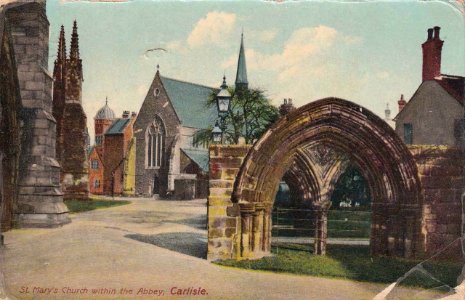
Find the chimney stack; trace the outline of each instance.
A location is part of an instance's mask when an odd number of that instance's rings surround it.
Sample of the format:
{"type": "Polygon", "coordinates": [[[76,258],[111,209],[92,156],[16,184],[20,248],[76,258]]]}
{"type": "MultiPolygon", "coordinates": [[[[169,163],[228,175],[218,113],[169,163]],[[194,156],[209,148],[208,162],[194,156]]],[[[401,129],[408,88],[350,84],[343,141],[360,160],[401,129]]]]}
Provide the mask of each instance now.
{"type": "Polygon", "coordinates": [[[130,113],[129,111],[124,111],[122,117],[123,118],[128,118],[130,113]]]}
{"type": "Polygon", "coordinates": [[[440,27],[436,26],[433,28],[428,28],[428,35],[427,40],[422,44],[423,60],[422,81],[432,80],[436,77],[440,76],[441,72],[441,55],[443,43],[439,36],[440,32],[440,27]]]}
{"type": "Polygon", "coordinates": [[[401,93],[401,97],[399,101],[398,102],[398,106],[399,112],[401,112],[407,103],[404,99],[404,95],[402,94],[401,93]]]}

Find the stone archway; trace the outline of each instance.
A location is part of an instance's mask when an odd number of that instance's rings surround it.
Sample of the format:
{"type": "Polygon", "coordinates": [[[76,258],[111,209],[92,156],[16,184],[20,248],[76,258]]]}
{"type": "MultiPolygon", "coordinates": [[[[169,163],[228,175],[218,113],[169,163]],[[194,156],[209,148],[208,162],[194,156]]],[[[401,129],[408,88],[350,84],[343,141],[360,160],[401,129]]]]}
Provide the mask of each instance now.
{"type": "MultiPolygon", "coordinates": [[[[325,145],[345,154],[349,160],[359,166],[368,183],[373,200],[371,247],[371,252],[376,255],[391,255],[409,257],[422,250],[423,244],[421,237],[421,186],[415,161],[407,148],[393,130],[379,117],[357,104],[339,98],[326,98],[306,105],[290,113],[275,124],[249,149],[237,171],[237,175],[232,188],[230,200],[231,206],[226,211],[228,217],[236,218],[236,231],[233,236],[234,252],[230,257],[237,258],[257,258],[269,253],[271,240],[271,226],[270,215],[279,181],[293,165],[296,155],[304,149],[325,145]]],[[[324,189],[320,182],[314,193],[314,206],[319,209],[317,223],[324,224],[328,203],[323,196],[324,189]]],[[[210,230],[209,238],[214,235],[210,230]]],[[[319,180],[312,180],[313,185],[319,180]]],[[[212,220],[209,215],[209,225],[212,220]]]]}

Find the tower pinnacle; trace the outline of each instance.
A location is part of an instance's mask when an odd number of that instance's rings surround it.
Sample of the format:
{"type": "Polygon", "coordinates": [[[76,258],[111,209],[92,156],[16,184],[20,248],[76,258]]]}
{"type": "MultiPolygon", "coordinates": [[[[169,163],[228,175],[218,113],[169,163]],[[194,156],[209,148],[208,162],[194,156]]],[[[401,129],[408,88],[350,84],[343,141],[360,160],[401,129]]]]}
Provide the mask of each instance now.
{"type": "Polygon", "coordinates": [[[71,39],[70,54],[70,59],[79,59],[79,37],[77,31],[77,23],[75,19],[73,26],[73,30],[71,39]]]}

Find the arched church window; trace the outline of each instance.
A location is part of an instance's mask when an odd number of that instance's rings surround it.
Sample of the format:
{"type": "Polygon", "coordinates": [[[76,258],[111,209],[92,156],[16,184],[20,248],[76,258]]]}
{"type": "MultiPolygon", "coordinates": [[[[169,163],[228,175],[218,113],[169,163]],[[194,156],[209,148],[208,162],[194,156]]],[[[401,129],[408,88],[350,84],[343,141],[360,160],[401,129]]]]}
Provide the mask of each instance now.
{"type": "Polygon", "coordinates": [[[146,145],[147,143],[147,166],[153,168],[159,168],[162,164],[164,151],[165,137],[165,132],[164,127],[162,122],[157,118],[154,122],[149,125],[147,132],[146,145]]]}

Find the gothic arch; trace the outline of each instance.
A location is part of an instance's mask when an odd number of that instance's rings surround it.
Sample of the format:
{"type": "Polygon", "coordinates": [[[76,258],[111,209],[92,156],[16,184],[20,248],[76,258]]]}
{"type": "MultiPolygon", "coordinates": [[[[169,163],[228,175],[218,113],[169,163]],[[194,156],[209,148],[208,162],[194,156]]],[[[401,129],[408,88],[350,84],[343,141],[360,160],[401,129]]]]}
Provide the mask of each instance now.
{"type": "MultiPolygon", "coordinates": [[[[266,216],[272,208],[277,185],[291,165],[292,160],[298,149],[327,145],[347,155],[348,159],[359,166],[368,183],[373,200],[373,209],[371,243],[372,254],[406,256],[412,256],[422,247],[421,232],[421,188],[416,165],[412,156],[404,144],[389,125],[370,111],[354,103],[339,98],[327,98],[313,102],[293,111],[273,125],[254,145],[247,154],[236,178],[231,202],[239,204],[241,218],[247,218],[252,214],[258,215],[257,209],[264,217],[263,224],[263,237],[270,235],[265,231],[270,229],[269,216],[266,216]],[[411,232],[411,236],[406,236],[403,232],[411,232]]],[[[262,247],[257,247],[265,252],[269,250],[270,239],[261,238],[262,247]]],[[[329,180],[334,181],[339,171],[333,170],[329,180]]],[[[325,203],[321,203],[322,212],[328,208],[325,203]]],[[[254,226],[245,226],[246,230],[254,226]]]]}

